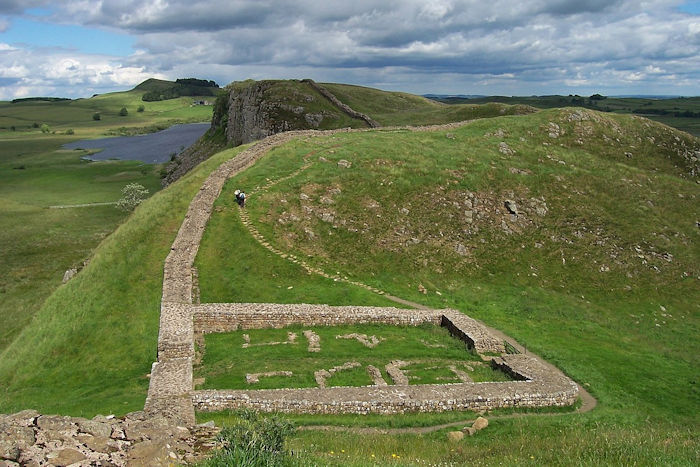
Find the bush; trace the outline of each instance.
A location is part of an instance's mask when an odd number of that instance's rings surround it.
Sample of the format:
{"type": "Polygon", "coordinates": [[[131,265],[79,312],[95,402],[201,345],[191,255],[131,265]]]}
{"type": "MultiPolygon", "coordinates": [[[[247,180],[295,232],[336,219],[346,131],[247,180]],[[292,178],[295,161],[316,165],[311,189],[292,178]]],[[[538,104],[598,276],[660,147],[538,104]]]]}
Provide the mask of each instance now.
{"type": "Polygon", "coordinates": [[[143,186],[136,183],[132,183],[125,186],[122,190],[123,197],[117,201],[116,207],[121,210],[126,211],[131,211],[143,201],[150,192],[143,186]]]}
{"type": "Polygon", "coordinates": [[[101,120],[101,116],[99,112],[97,112],[93,114],[92,119],[96,121],[97,121],[101,120]]]}
{"type": "Polygon", "coordinates": [[[74,135],[74,131],[73,129],[69,129],[65,131],[65,134],[68,135],[74,135]]]}
{"type": "Polygon", "coordinates": [[[122,116],[126,116],[128,115],[128,111],[126,107],[122,107],[119,112],[119,115],[122,116]]]}
{"type": "Polygon", "coordinates": [[[206,462],[205,465],[214,466],[234,465],[239,466],[280,466],[289,464],[290,455],[285,449],[284,445],[287,437],[294,432],[294,426],[290,421],[282,419],[276,416],[262,417],[256,412],[251,410],[241,410],[237,415],[241,418],[235,425],[224,428],[218,436],[223,445],[222,449],[206,462]]]}
{"type": "Polygon", "coordinates": [[[139,105],[137,109],[137,112],[144,112],[145,108],[145,106],[143,105],[139,105]]]}
{"type": "Polygon", "coordinates": [[[41,129],[40,127],[42,133],[47,134],[51,132],[50,127],[46,124],[45,123],[41,125],[41,129]]]}

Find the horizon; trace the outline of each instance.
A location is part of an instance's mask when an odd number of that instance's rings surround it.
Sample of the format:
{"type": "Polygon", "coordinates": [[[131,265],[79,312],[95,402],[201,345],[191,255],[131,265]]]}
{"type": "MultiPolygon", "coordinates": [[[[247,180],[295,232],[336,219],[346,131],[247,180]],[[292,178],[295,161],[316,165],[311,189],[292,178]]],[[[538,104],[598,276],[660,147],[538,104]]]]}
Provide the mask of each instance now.
{"type": "Polygon", "coordinates": [[[264,3],[246,0],[233,3],[214,0],[193,3],[180,0],[132,2],[115,5],[95,0],[51,2],[36,0],[27,7],[15,0],[0,4],[0,100],[39,96],[84,97],[131,88],[150,77],[172,80],[190,76],[213,80],[222,85],[246,79],[313,79],[320,82],[339,82],[417,94],[532,96],[536,95],[649,95],[700,96],[700,1],[651,0],[641,5],[635,0],[547,0],[535,3],[500,0],[487,4],[471,0],[437,0],[427,3],[415,0],[379,2],[374,0],[320,6],[308,0],[291,3],[275,1],[264,3]]]}
{"type": "MultiPolygon", "coordinates": [[[[560,96],[567,96],[571,95],[581,97],[589,97],[589,95],[571,94],[541,94],[519,95],[487,94],[440,93],[427,92],[422,94],[415,94],[424,97],[449,98],[464,98],[468,99],[475,98],[501,97],[510,98],[537,97],[560,96]]],[[[5,102],[18,101],[37,99],[68,99],[72,100],[87,99],[101,95],[113,93],[127,92],[132,90],[139,85],[151,79],[162,79],[160,78],[149,78],[128,89],[115,90],[102,93],[96,93],[89,96],[68,97],[55,95],[28,96],[11,99],[0,99],[0,102],[5,101],[5,102]]],[[[605,97],[614,98],[630,98],[653,99],[661,100],[679,98],[691,98],[700,97],[700,95],[668,95],[646,94],[607,95],[600,93],[592,93],[595,94],[601,94],[605,97]]],[[[229,83],[223,84],[217,82],[221,89],[229,83]]],[[[175,79],[181,79],[185,77],[179,77],[169,81],[175,82],[175,79]]],[[[192,78],[207,79],[193,76],[187,78],[192,78]]],[[[352,84],[350,83],[337,83],[340,84],[352,84]]],[[[399,90],[398,92],[404,92],[399,90]]]]}

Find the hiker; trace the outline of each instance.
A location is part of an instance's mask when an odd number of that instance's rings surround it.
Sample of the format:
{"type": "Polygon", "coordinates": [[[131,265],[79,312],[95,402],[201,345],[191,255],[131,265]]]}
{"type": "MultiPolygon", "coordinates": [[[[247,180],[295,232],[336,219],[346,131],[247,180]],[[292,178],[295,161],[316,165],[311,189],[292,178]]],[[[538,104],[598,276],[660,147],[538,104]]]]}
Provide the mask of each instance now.
{"type": "Polygon", "coordinates": [[[245,200],[246,196],[245,192],[241,190],[236,190],[235,195],[236,193],[236,199],[240,207],[243,208],[245,204],[245,200]]]}

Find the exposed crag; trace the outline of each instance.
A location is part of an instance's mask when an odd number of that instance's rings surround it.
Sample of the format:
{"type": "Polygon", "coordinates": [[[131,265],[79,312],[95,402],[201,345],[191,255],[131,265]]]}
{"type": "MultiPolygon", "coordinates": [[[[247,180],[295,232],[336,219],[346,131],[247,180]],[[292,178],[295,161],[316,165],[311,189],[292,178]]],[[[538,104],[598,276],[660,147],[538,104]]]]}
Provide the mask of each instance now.
{"type": "Polygon", "coordinates": [[[331,129],[349,126],[354,127],[373,126],[368,122],[369,118],[328,97],[329,92],[322,94],[309,79],[302,82],[294,81],[247,81],[240,83],[234,83],[228,87],[227,106],[217,105],[212,126],[225,128],[226,138],[229,144],[238,145],[255,141],[276,133],[292,130],[315,129],[331,129]]]}
{"type": "Polygon", "coordinates": [[[249,80],[241,82],[235,82],[226,87],[224,92],[217,100],[214,110],[211,130],[194,145],[182,153],[167,166],[163,180],[163,186],[168,185],[186,173],[192,168],[226,146],[236,146],[259,140],[273,134],[293,130],[321,129],[325,130],[349,127],[357,128],[380,126],[371,117],[356,111],[341,102],[329,91],[310,80],[272,80],[258,81],[249,80]]]}

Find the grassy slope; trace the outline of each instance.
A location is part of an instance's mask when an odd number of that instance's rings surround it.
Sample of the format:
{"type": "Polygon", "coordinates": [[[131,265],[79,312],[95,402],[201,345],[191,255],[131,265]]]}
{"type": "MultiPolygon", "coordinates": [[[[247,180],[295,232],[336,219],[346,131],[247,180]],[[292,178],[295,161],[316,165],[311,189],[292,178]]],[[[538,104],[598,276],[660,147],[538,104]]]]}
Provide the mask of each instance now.
{"type": "Polygon", "coordinates": [[[143,92],[134,90],[72,101],[46,102],[0,103],[0,243],[4,246],[0,251],[0,321],[7,323],[0,327],[0,352],[4,349],[31,319],[44,301],[60,283],[65,270],[80,265],[100,241],[125,219],[125,214],[110,206],[54,210],[47,206],[117,201],[125,184],[135,182],[144,185],[153,193],[160,189],[158,167],[134,161],[111,161],[88,163],[80,159],[86,151],[61,151],[60,146],[74,140],[124,132],[119,128],[126,127],[137,133],[156,127],[164,128],[176,121],[207,121],[211,116],[212,107],[190,106],[192,97],[154,103],[144,103],[140,99],[143,92]],[[44,135],[33,123],[50,125],[50,133],[44,135]],[[119,110],[125,106],[130,111],[127,117],[118,116],[119,110]],[[94,121],[91,116],[98,111],[102,117],[100,121],[94,121]],[[145,112],[137,112],[137,107],[143,103],[145,107],[145,112]],[[65,134],[71,128],[73,135],[65,134]]]}
{"type": "Polygon", "coordinates": [[[348,105],[354,110],[367,114],[383,125],[428,125],[445,123],[504,115],[525,114],[535,110],[525,105],[508,105],[496,103],[481,105],[470,104],[448,105],[408,93],[390,92],[364,87],[340,84],[323,83],[323,86],[333,93],[340,101],[348,105]]]}
{"type": "Polygon", "coordinates": [[[610,97],[598,101],[576,96],[522,96],[516,97],[491,96],[474,99],[450,98],[443,101],[451,103],[462,104],[466,103],[481,104],[496,102],[513,105],[521,104],[543,109],[585,105],[589,108],[609,112],[638,114],[687,132],[697,137],[700,136],[700,117],[676,117],[672,115],[676,112],[700,112],[700,97],[664,99],[636,98],[620,98],[610,97]],[[667,111],[670,115],[659,115],[660,111],[667,111]]]}
{"type": "MultiPolygon", "coordinates": [[[[324,158],[353,160],[353,168],[343,173],[317,166],[250,205],[261,231],[287,248],[314,255],[320,263],[371,282],[396,294],[440,306],[453,305],[498,326],[553,361],[595,393],[602,405],[587,416],[533,417],[493,421],[487,431],[459,446],[445,444],[443,433],[421,437],[406,435],[301,434],[292,441],[330,463],[357,464],[386,463],[394,453],[411,462],[463,462],[477,458],[487,462],[562,463],[562,459],[585,463],[697,463],[698,394],[696,387],[698,310],[697,265],[697,185],[680,177],[672,159],[645,139],[650,132],[664,145],[680,145],[671,131],[645,127],[643,121],[611,116],[595,127],[582,148],[574,143],[571,123],[560,122],[569,135],[543,146],[543,128],[560,114],[545,112],[531,116],[480,121],[460,130],[433,134],[373,133],[299,142],[279,150],[244,175],[250,182],[274,175],[279,160],[287,160],[287,169],[299,165],[301,157],[321,144],[330,151],[324,158]],[[450,240],[460,226],[441,187],[449,187],[448,180],[487,198],[491,190],[500,206],[504,197],[545,196],[549,212],[540,223],[510,237],[487,225],[467,245],[474,260],[456,258],[453,244],[441,242],[429,219],[444,227],[450,240]],[[282,198],[297,205],[300,186],[317,199],[328,184],[344,187],[335,209],[373,227],[366,235],[326,235],[333,230],[313,219],[320,241],[310,244],[299,237],[272,234],[280,229],[295,234],[275,221],[282,198]],[[410,240],[400,231],[396,240],[381,234],[404,224],[398,208],[408,202],[413,219],[426,219],[406,231],[428,232],[422,244],[396,247],[398,241],[410,240]],[[517,150],[517,156],[505,156],[496,151],[501,139],[517,150]],[[363,204],[370,197],[378,201],[380,212],[363,204]],[[427,297],[416,292],[418,282],[430,289],[427,297]],[[530,175],[513,174],[509,168],[528,168],[530,175]],[[505,137],[490,137],[499,127],[508,131],[505,137]],[[664,251],[674,255],[670,264],[658,255],[664,251]],[[615,133],[616,123],[625,124],[625,132],[615,133]],[[611,271],[599,272],[603,259],[611,271]],[[623,154],[634,145],[632,159],[623,154]],[[617,251],[621,265],[609,256],[617,251]],[[608,247],[595,244],[602,236],[608,247]],[[423,202],[425,190],[433,195],[423,202]]],[[[144,377],[154,356],[162,262],[187,205],[205,173],[231,153],[219,155],[139,209],[131,220],[106,240],[87,269],[48,300],[39,317],[0,358],[0,412],[29,407],[64,413],[123,412],[140,408],[148,381],[144,377]]],[[[248,261],[265,264],[264,249],[248,261]]],[[[238,234],[232,244],[253,241],[238,234]]],[[[289,277],[279,277],[279,283],[289,283],[289,277]]],[[[257,186],[240,179],[241,186],[257,186]]]]}
{"type": "MultiPolygon", "coordinates": [[[[677,154],[681,147],[698,149],[698,142],[670,129],[626,116],[592,114],[594,119],[579,125],[571,120],[571,111],[550,110],[527,116],[481,120],[460,129],[430,133],[378,132],[358,135],[342,134],[281,148],[243,175],[252,178],[272,174],[283,159],[301,164],[301,156],[321,147],[330,164],[319,162],[296,177],[275,186],[247,206],[259,230],[280,249],[308,257],[323,268],[363,280],[399,296],[437,306],[454,306],[505,331],[585,385],[601,402],[597,410],[584,416],[503,420],[495,422],[492,430],[458,449],[443,442],[443,436],[364,436],[303,433],[294,442],[332,462],[367,464],[370,452],[389,457],[392,452],[422,460],[461,462],[478,452],[489,462],[561,463],[563,454],[574,463],[693,463],[699,447],[690,427],[698,426],[697,341],[700,294],[698,286],[697,198],[700,193],[677,154]],[[544,197],[548,211],[543,217],[521,211],[531,224],[511,224],[503,202],[513,198],[524,211],[530,199],[544,197]],[[332,188],[342,189],[330,207],[335,213],[335,226],[303,213],[300,191],[312,198],[306,205],[317,211],[329,208],[319,201],[332,188]],[[462,201],[469,190],[489,208],[472,225],[464,222],[462,201]],[[565,131],[559,138],[548,137],[550,121],[565,131]],[[342,158],[353,162],[352,169],[338,169],[333,162],[342,158]],[[509,156],[497,151],[502,140],[517,152],[509,156]],[[299,216],[300,222],[279,223],[285,212],[299,216]],[[468,249],[467,257],[454,254],[458,240],[468,249]],[[514,229],[513,235],[501,230],[501,220],[514,229]],[[418,283],[429,289],[427,297],[417,292],[418,283]],[[309,241],[303,229],[315,231],[315,241],[309,241]],[[347,450],[343,460],[328,453],[347,450]],[[368,224],[365,233],[348,230],[368,224]]],[[[200,274],[217,275],[217,270],[200,263],[200,274]]]]}
{"type": "Polygon", "coordinates": [[[86,269],[50,296],[35,318],[0,356],[0,413],[31,407],[46,412],[89,415],[108,412],[121,413],[142,409],[148,384],[146,376],[155,357],[162,281],[162,265],[190,201],[210,171],[240,150],[221,152],[202,164],[176,184],[156,194],[140,206],[123,225],[103,241],[86,269]]]}

